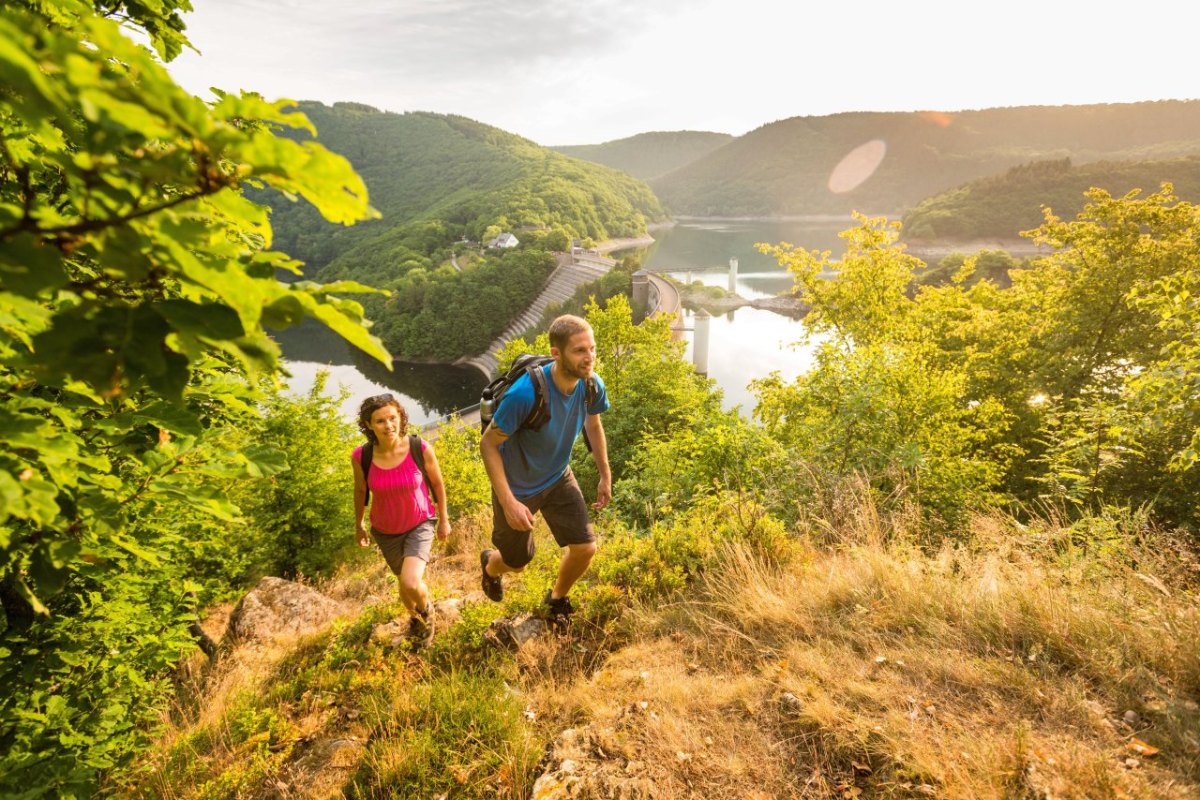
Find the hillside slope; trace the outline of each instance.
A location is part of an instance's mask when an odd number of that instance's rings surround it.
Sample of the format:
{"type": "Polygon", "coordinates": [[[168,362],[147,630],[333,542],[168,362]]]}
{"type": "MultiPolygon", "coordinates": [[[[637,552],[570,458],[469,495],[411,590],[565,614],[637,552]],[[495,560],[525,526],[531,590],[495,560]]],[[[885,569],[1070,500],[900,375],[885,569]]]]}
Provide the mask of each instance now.
{"type": "MultiPolygon", "coordinates": [[[[502,229],[561,228],[567,235],[599,239],[644,234],[646,222],[665,217],[655,196],[644,183],[607,167],[568,158],[520,137],[464,117],[424,112],[392,113],[355,103],[325,104],[305,101],[298,106],[316,126],[319,142],[350,160],[367,185],[372,205],[381,212],[381,220],[347,229],[323,223],[309,205],[269,196],[277,246],[307,262],[311,269],[320,268],[369,240],[369,252],[406,250],[403,255],[431,267],[430,257],[462,237],[479,241],[493,225],[502,229]]],[[[338,274],[361,278],[346,261],[338,274]]]]}
{"type": "Polygon", "coordinates": [[[536,297],[557,263],[552,251],[566,251],[572,238],[601,240],[645,235],[647,222],[662,220],[666,215],[648,185],[615,169],[564,156],[512,134],[463,117],[422,112],[388,113],[360,104],[300,102],[299,107],[317,127],[319,139],[328,149],[348,157],[367,185],[372,205],[382,218],[346,229],[323,222],[308,204],[258,192],[255,196],[271,204],[276,245],[306,263],[305,272],[324,282],[351,280],[393,292],[389,302],[381,295],[364,296],[361,302],[378,335],[395,358],[408,362],[447,362],[482,352],[536,297]],[[504,231],[515,232],[522,245],[516,250],[488,250],[482,245],[504,231]]]}
{"type": "Polygon", "coordinates": [[[985,177],[923,200],[903,217],[904,238],[911,242],[927,240],[964,241],[983,239],[1014,239],[1022,231],[1034,228],[1043,221],[1042,207],[1049,207],[1059,218],[1072,218],[1084,207],[1084,193],[1091,188],[1100,188],[1117,197],[1137,189],[1145,194],[1159,189],[1163,182],[1171,183],[1177,196],[1190,202],[1200,201],[1200,155],[1175,159],[1139,162],[1097,162],[1075,166],[1069,159],[1047,162],[1036,162],[1012,168],[1002,175],[985,177]]]}
{"type": "Polygon", "coordinates": [[[551,148],[565,155],[606,165],[643,180],[651,180],[687,165],[723,146],[735,138],[731,135],[722,133],[687,131],[649,132],[600,144],[559,146],[551,148]]]}
{"type": "Polygon", "coordinates": [[[1200,153],[1200,101],[1160,101],[1142,103],[1044,107],[1017,107],[958,112],[847,113],[821,117],[797,117],[765,125],[676,171],[650,182],[671,213],[707,216],[750,216],[902,212],[931,195],[1033,160],[1070,158],[1075,163],[1109,160],[1157,160],[1200,153]]]}
{"type": "MultiPolygon", "coordinates": [[[[480,520],[468,524],[428,570],[442,625],[431,649],[417,654],[395,640],[406,619],[381,558],[322,588],[345,612],[340,622],[297,641],[226,649],[216,668],[187,682],[195,698],[144,764],[153,780],[120,788],[119,797],[425,797],[562,799],[584,797],[823,798],[1160,798],[1184,800],[1200,793],[1195,732],[1200,715],[1190,696],[1200,675],[1191,642],[1199,623],[1186,565],[1147,548],[1132,568],[1076,550],[1069,558],[1054,548],[1068,530],[993,517],[976,521],[972,544],[926,555],[893,536],[910,522],[885,515],[866,501],[848,506],[824,532],[832,546],[816,549],[800,534],[790,557],[776,563],[750,545],[751,530],[691,561],[686,599],[661,591],[660,576],[630,569],[628,541],[608,530],[569,636],[532,635],[513,654],[484,646],[493,620],[525,620],[554,573],[556,553],[543,547],[527,575],[510,581],[504,606],[488,602],[478,590],[478,549],[486,535],[480,520]]],[[[690,533],[655,544],[669,552],[690,533]]]]}

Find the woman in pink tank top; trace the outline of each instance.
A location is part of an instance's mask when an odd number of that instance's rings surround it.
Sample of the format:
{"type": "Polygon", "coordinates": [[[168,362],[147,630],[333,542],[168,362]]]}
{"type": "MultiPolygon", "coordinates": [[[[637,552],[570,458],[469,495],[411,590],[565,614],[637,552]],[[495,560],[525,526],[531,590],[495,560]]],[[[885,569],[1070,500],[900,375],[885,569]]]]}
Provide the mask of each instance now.
{"type": "Polygon", "coordinates": [[[433,636],[433,609],[423,575],[430,556],[433,535],[444,541],[450,532],[445,490],[439,466],[432,446],[419,439],[428,483],[424,478],[411,450],[407,414],[394,396],[389,393],[366,398],[360,406],[358,424],[371,446],[371,461],[365,477],[362,460],[363,447],[356,448],[351,457],[355,478],[356,537],[360,547],[369,547],[368,526],[364,521],[369,487],[370,505],[369,530],[399,582],[400,597],[410,614],[409,636],[415,645],[427,644],[433,636]]]}

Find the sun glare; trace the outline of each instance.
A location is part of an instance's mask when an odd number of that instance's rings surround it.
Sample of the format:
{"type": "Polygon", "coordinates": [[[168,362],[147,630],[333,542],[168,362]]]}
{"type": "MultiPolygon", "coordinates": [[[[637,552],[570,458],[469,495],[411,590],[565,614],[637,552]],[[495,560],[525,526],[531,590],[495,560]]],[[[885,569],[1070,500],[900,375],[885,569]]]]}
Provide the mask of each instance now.
{"type": "Polygon", "coordinates": [[[828,181],[828,189],[835,194],[846,193],[858,187],[872,175],[882,162],[886,154],[887,146],[883,140],[877,139],[867,142],[851,150],[837,165],[832,171],[828,181]]]}

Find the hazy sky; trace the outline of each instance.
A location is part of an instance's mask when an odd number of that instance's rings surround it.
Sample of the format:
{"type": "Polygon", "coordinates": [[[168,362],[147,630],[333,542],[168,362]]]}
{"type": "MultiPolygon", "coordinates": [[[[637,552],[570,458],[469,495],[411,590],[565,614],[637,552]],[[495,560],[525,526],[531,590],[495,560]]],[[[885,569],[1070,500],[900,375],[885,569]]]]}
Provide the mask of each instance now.
{"type": "Polygon", "coordinates": [[[740,134],[781,118],[853,111],[953,110],[1021,105],[1082,104],[1200,97],[1190,5],[1147,0],[1135,3],[1011,0],[993,3],[761,0],[356,0],[344,4],[320,0],[192,0],[197,10],[185,16],[190,38],[201,54],[185,53],[168,68],[185,87],[207,98],[207,87],[255,90],[270,98],[358,101],[391,111],[419,110],[460,114],[548,145],[596,143],[654,130],[706,130],[740,134]]]}

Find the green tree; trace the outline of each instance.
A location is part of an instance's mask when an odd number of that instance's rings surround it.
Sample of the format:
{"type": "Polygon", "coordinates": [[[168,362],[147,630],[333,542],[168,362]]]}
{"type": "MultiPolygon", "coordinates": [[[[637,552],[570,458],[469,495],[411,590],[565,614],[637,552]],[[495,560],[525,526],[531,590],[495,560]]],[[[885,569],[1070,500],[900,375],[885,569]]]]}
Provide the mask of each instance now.
{"type": "Polygon", "coordinates": [[[763,246],[796,274],[797,290],[813,305],[809,327],[830,339],[819,352],[817,368],[792,383],[778,377],[760,383],[759,415],[772,433],[835,475],[864,469],[882,489],[904,484],[945,515],[1004,497],[1030,502],[1048,494],[1083,511],[1107,504],[1153,504],[1167,521],[1193,523],[1196,474],[1189,468],[1196,421],[1196,386],[1186,375],[1195,362],[1192,295],[1200,250],[1194,234],[1200,212],[1164,188],[1159,192],[1115,198],[1100,190],[1088,192],[1088,204],[1075,220],[1064,221],[1047,212],[1045,224],[1029,234],[1051,252],[1020,269],[1010,268],[1011,289],[992,279],[972,280],[982,258],[968,257],[946,284],[913,287],[911,265],[884,221],[861,218],[859,228],[843,234],[850,244],[835,279],[822,278],[829,255],[763,246]]]}
{"type": "Polygon", "coordinates": [[[121,25],[142,28],[160,57],[171,59],[186,45],[179,13],[191,7],[186,1],[156,3],[31,2],[8,3],[0,11],[0,677],[0,785],[9,797],[89,795],[103,772],[123,764],[152,728],[169,689],[165,670],[188,649],[186,631],[199,590],[187,568],[201,558],[188,534],[214,535],[238,519],[227,495],[235,482],[267,478],[287,467],[278,449],[239,434],[257,419],[258,381],[276,374],[279,352],[266,333],[314,317],[381,361],[389,355],[364,326],[361,305],[342,296],[367,287],[278,281],[276,269],[298,272],[298,263],[272,249],[267,210],[240,192],[250,185],[306,199],[330,221],[344,225],[372,216],[364,186],[345,160],[314,143],[279,138],[278,128],[312,128],[288,103],[220,93],[211,106],[176,86],[154,53],[125,37],[121,25]]]}

